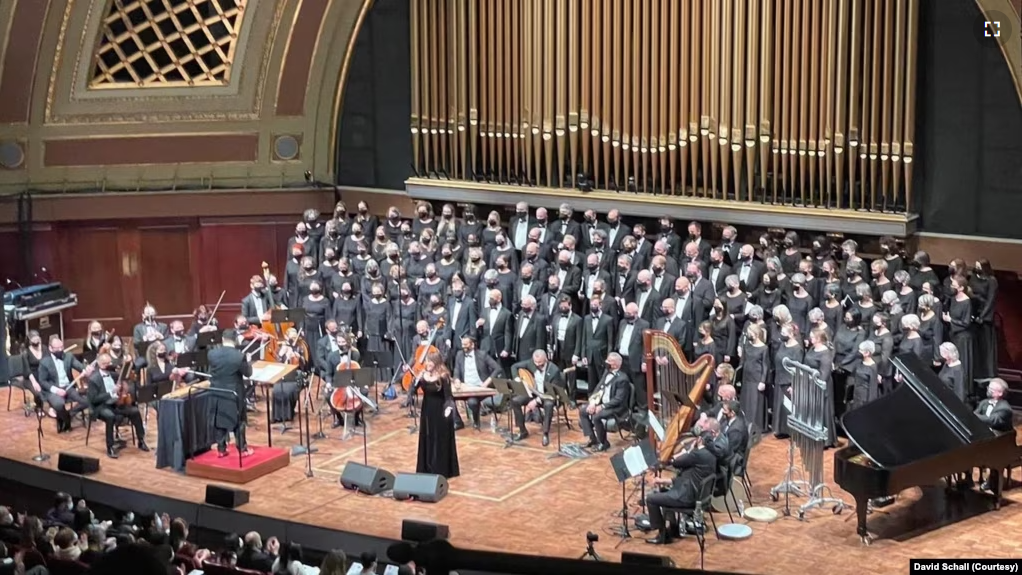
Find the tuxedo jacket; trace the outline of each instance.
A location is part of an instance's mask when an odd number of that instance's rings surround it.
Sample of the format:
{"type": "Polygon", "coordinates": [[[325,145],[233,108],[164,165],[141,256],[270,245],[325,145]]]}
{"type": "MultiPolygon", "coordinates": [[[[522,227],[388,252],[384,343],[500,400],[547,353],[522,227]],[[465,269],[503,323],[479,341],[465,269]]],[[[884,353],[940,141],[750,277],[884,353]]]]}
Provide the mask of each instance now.
{"type": "Polygon", "coordinates": [[[572,312],[568,316],[563,342],[558,340],[559,330],[559,322],[563,316],[559,313],[547,319],[550,329],[549,338],[563,361],[568,361],[574,356],[582,357],[583,341],[583,336],[582,317],[572,312]]]}
{"type": "Polygon", "coordinates": [[[546,350],[547,342],[546,317],[536,310],[527,321],[524,314],[518,314],[515,319],[514,341],[514,356],[519,359],[530,358],[534,350],[546,350]]]}
{"type": "Polygon", "coordinates": [[[748,293],[755,292],[760,285],[766,270],[765,265],[761,262],[757,260],[753,260],[750,262],[740,262],[733,266],[732,274],[738,275],[741,280],[743,269],[747,267],[749,271],[747,276],[742,284],[743,286],[742,290],[748,293]]]}
{"type": "Polygon", "coordinates": [[[515,281],[512,288],[512,292],[513,304],[512,308],[516,313],[520,310],[523,294],[533,296],[537,301],[537,306],[542,298],[545,283],[537,281],[534,270],[534,277],[527,286],[520,278],[515,281]]]}
{"type": "MultiPolygon", "coordinates": [[[[183,353],[189,353],[195,349],[197,340],[197,335],[187,335],[180,339],[184,344],[183,353]]],[[[176,353],[178,339],[174,336],[170,336],[164,340],[165,345],[170,353],[176,353]]]]}
{"type": "Polygon", "coordinates": [[[984,399],[979,402],[974,412],[979,418],[982,421],[995,431],[1004,432],[1013,431],[1012,418],[1012,410],[1010,404],[1004,399],[997,400],[989,399],[984,399]],[[993,403],[993,408],[989,416],[986,414],[987,408],[993,403]]]}
{"type": "MultiPolygon", "coordinates": [[[[546,395],[553,395],[550,386],[564,387],[565,383],[560,369],[551,362],[549,360],[544,367],[544,390],[546,395]]],[[[539,369],[530,358],[516,363],[511,366],[511,377],[518,377],[518,371],[523,368],[534,375],[539,369]]]]}
{"type": "Polygon", "coordinates": [[[64,356],[60,361],[56,360],[51,353],[43,357],[39,364],[39,383],[41,388],[48,393],[51,387],[59,387],[58,370],[62,370],[67,377],[69,384],[74,380],[72,369],[76,370],[80,372],[84,370],[84,366],[75,356],[68,352],[64,352],[64,356]]]}
{"type": "Polygon", "coordinates": [[[550,223],[548,227],[558,242],[562,242],[566,235],[570,235],[575,238],[577,245],[581,245],[582,239],[582,229],[579,223],[570,219],[566,221],[559,219],[550,223]]]}
{"type": "Polygon", "coordinates": [[[660,293],[651,286],[643,304],[642,299],[643,293],[640,289],[635,291],[632,302],[639,306],[639,318],[640,318],[650,323],[661,314],[661,304],[663,299],[660,293]]]}
{"type": "Polygon", "coordinates": [[[599,269],[606,271],[610,273],[615,266],[616,256],[614,252],[606,248],[597,249],[592,246],[585,251],[585,261],[588,261],[589,256],[593,254],[599,254],[599,269]]]}
{"type": "MultiPolygon", "coordinates": [[[[644,360],[643,345],[643,332],[650,328],[650,323],[643,319],[637,319],[632,327],[631,337],[629,341],[625,343],[627,352],[628,369],[634,373],[639,373],[644,360]]],[[[625,331],[627,324],[627,320],[622,320],[619,325],[616,337],[621,338],[625,331]]],[[[616,340],[612,347],[612,351],[617,351],[621,342],[616,340]]]]}
{"type": "MultiPolygon", "coordinates": [[[[500,377],[503,373],[500,365],[492,356],[477,349],[472,352],[472,358],[475,363],[477,372],[481,382],[493,377],[500,377]]],[[[464,383],[465,380],[465,369],[466,355],[464,350],[459,349],[455,357],[453,378],[464,383]]]]}
{"type": "MultiPolygon", "coordinates": [[[[117,398],[108,393],[100,371],[97,367],[86,379],[88,385],[86,398],[90,406],[93,419],[97,410],[102,407],[108,405],[112,405],[117,398]]],[[[112,374],[115,384],[117,379],[117,373],[112,374]]]]}
{"type": "Polygon", "coordinates": [[[675,289],[675,285],[678,278],[677,271],[677,266],[675,263],[675,272],[670,271],[671,266],[668,264],[666,270],[660,278],[655,275],[652,276],[651,284],[661,295],[670,293],[675,289]],[[659,287],[657,280],[659,279],[659,287]]]}
{"type": "Polygon", "coordinates": [[[455,297],[449,297],[445,308],[448,310],[447,325],[452,335],[452,345],[456,345],[455,340],[468,335],[475,336],[475,325],[477,318],[477,306],[475,300],[471,297],[466,295],[463,298],[457,317],[454,316],[455,306],[458,303],[455,297]]]}
{"type": "Polygon", "coordinates": [[[614,344],[614,319],[602,313],[597,320],[594,330],[592,314],[587,314],[582,321],[582,330],[583,336],[581,357],[587,358],[590,364],[597,363],[605,361],[607,354],[611,351],[614,344]]]}
{"type": "Polygon", "coordinates": [[[722,294],[726,292],[726,288],[725,281],[726,277],[732,274],[732,268],[727,264],[722,262],[716,270],[712,266],[708,268],[709,276],[709,280],[713,288],[715,294],[722,294]],[[714,271],[716,271],[716,278],[714,278],[714,271]]]}
{"type": "Polygon", "coordinates": [[[698,324],[707,319],[708,311],[712,308],[716,293],[714,288],[710,281],[704,278],[700,278],[692,287],[691,292],[695,297],[696,303],[694,310],[695,319],[698,324]]]}
{"type": "Polygon", "coordinates": [[[691,324],[680,318],[674,317],[660,317],[655,320],[652,325],[654,330],[663,331],[675,339],[684,350],[689,348],[693,331],[691,324]],[[670,325],[668,325],[668,319],[670,319],[670,325]]]}
{"type": "Polygon", "coordinates": [[[495,357],[505,350],[508,354],[513,354],[515,320],[511,313],[505,307],[501,306],[493,324],[490,321],[490,308],[485,308],[480,315],[484,322],[483,326],[479,328],[479,336],[476,340],[480,342],[479,349],[495,357]]]}
{"type": "Polygon", "coordinates": [[[742,415],[738,414],[729,422],[721,422],[722,430],[726,436],[732,451],[744,458],[750,439],[749,435],[748,424],[742,415]]]}
{"type": "Polygon", "coordinates": [[[620,371],[616,372],[607,371],[599,385],[594,388],[594,391],[602,387],[606,387],[603,398],[602,409],[613,413],[619,416],[625,414],[629,410],[632,385],[627,375],[620,371]]]}
{"type": "MultiPolygon", "coordinates": [[[[144,343],[146,331],[146,324],[140,323],[135,325],[133,332],[133,343],[137,348],[139,344],[144,343]]],[[[169,328],[166,323],[156,322],[153,327],[159,333],[165,338],[166,338],[169,333],[169,328]]]]}

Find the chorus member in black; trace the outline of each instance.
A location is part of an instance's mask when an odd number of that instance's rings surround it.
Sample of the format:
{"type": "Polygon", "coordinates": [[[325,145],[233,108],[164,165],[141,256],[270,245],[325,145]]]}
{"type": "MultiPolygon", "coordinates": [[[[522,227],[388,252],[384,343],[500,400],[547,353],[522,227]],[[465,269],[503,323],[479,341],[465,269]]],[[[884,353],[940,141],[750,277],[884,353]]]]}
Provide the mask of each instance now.
{"type": "Polygon", "coordinates": [[[448,479],[456,477],[460,474],[454,420],[455,405],[452,392],[450,374],[444,364],[442,356],[437,353],[430,353],[424,361],[425,371],[415,383],[413,393],[420,389],[423,394],[420,417],[417,466],[416,473],[427,473],[440,475],[448,479]]]}

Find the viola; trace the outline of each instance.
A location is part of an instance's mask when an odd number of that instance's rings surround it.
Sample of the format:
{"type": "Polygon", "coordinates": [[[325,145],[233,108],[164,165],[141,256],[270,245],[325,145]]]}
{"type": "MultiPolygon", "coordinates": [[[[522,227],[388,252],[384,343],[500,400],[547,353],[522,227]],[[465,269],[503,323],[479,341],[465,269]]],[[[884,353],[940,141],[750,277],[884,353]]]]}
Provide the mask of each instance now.
{"type": "Polygon", "coordinates": [[[413,364],[409,366],[402,378],[402,386],[405,391],[410,390],[414,384],[421,376],[425,369],[425,359],[431,354],[438,354],[439,350],[433,345],[438,332],[445,324],[445,318],[441,317],[431,329],[425,342],[415,351],[413,364]]]}

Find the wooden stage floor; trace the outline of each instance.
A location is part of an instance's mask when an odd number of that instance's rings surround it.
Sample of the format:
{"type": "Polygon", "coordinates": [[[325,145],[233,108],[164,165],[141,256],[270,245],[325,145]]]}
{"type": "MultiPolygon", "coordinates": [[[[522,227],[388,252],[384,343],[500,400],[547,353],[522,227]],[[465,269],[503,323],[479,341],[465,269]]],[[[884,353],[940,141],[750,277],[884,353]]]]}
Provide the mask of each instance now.
{"type": "MultiPolygon", "coordinates": [[[[382,537],[399,538],[402,518],[449,524],[452,544],[463,547],[577,558],[584,550],[587,530],[601,534],[596,549],[606,559],[618,561],[622,550],[670,555],[680,567],[699,568],[699,551],[693,538],[658,547],[646,544],[639,535],[615,549],[618,538],[609,533],[620,505],[620,489],[605,453],[583,460],[547,459],[556,447],[542,448],[533,423],[534,431],[526,445],[509,449],[485,425],[483,431],[463,430],[457,434],[462,476],[450,481],[450,495],[438,504],[403,502],[344,491],[337,481],[347,460],[363,461],[362,438],[340,441],[340,429],[328,431],[331,438],[316,442],[319,452],[313,455],[314,478],[305,478],[305,457],[294,458],[290,466],[243,486],[251,492],[251,502],[241,509],[245,512],[382,537]]],[[[970,515],[960,496],[945,500],[940,491],[913,489],[903,494],[898,503],[871,515],[870,528],[884,537],[869,547],[862,547],[855,533],[854,511],[848,510],[836,517],[828,510],[811,511],[805,522],[785,517],[771,524],[752,523],[753,537],[739,543],[707,538],[705,568],[746,573],[779,574],[820,572],[823,567],[832,575],[907,573],[910,558],[937,557],[943,558],[1022,557],[1022,488],[1009,491],[1002,510],[970,515]],[[952,524],[931,530],[934,517],[946,513],[967,516],[952,524]]],[[[44,450],[54,456],[46,465],[56,467],[56,453],[63,451],[100,457],[102,471],[92,478],[114,484],[137,487],[144,484],[151,493],[192,502],[202,502],[206,481],[154,468],[154,456],[128,447],[117,461],[105,458],[101,430],[85,447],[85,430],[76,422],[73,433],[57,436],[53,420],[47,420],[44,450]]],[[[408,434],[409,421],[395,402],[384,405],[386,412],[371,420],[368,463],[394,471],[414,471],[417,436],[408,434]]],[[[770,503],[768,490],[781,480],[787,460],[787,443],[769,436],[752,452],[750,474],[754,484],[753,503],[780,509],[784,503],[770,503]]],[[[0,442],[0,456],[28,462],[36,451],[36,423],[17,409],[0,412],[5,441],[0,442]]],[[[265,414],[252,415],[249,440],[259,445],[265,443],[265,414]]],[[[274,446],[297,443],[296,430],[282,435],[274,428],[274,446]]],[[[566,443],[582,441],[578,430],[562,434],[566,443]]],[[[827,451],[825,465],[830,480],[833,451],[827,451]]],[[[0,388],[0,405],[6,405],[8,391],[0,388]]],[[[156,430],[155,413],[150,413],[149,429],[156,430]]],[[[718,524],[727,522],[727,514],[717,514],[718,524]]],[[[20,391],[15,390],[14,404],[19,405],[20,391]]],[[[156,438],[151,434],[147,441],[155,448],[156,438]]]]}

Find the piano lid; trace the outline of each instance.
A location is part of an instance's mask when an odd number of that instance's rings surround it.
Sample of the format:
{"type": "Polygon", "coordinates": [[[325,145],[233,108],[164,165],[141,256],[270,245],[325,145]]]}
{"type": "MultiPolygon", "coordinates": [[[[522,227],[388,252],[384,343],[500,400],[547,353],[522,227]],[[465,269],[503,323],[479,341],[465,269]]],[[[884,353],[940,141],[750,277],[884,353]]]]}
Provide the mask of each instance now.
{"type": "Polygon", "coordinates": [[[902,375],[902,383],[891,393],[843,415],[841,421],[848,437],[861,451],[882,467],[891,468],[928,458],[979,440],[991,438],[995,435],[937,376],[930,367],[913,354],[903,354],[891,359],[894,366],[902,375]]]}

